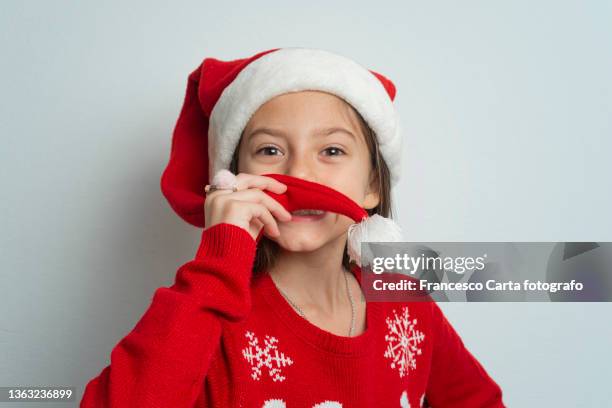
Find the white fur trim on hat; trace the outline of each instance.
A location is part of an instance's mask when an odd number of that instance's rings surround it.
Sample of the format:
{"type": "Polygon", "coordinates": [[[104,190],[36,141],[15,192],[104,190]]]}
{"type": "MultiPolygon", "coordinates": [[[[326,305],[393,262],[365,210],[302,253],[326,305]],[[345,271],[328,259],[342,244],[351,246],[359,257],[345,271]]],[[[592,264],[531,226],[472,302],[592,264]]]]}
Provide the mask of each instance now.
{"type": "Polygon", "coordinates": [[[400,175],[402,144],[397,115],[392,101],[381,82],[370,71],[349,58],[325,50],[294,47],[280,49],[264,55],[247,65],[224,90],[211,112],[208,137],[209,155],[209,175],[214,175],[221,169],[228,169],[244,128],[257,109],[272,98],[286,93],[307,90],[315,90],[327,92],[341,97],[358,111],[376,134],[382,154],[389,168],[391,176],[391,184],[395,185],[400,175]]]}

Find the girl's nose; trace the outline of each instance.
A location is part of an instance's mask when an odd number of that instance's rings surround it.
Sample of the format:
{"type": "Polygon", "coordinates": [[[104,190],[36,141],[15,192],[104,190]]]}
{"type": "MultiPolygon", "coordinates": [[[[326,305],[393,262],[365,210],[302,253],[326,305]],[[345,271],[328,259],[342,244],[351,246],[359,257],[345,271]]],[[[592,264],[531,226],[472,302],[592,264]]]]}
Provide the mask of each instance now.
{"type": "Polygon", "coordinates": [[[295,177],[309,181],[316,182],[318,178],[315,173],[315,164],[311,162],[308,158],[302,157],[294,157],[287,163],[287,166],[284,173],[290,176],[295,177]]]}

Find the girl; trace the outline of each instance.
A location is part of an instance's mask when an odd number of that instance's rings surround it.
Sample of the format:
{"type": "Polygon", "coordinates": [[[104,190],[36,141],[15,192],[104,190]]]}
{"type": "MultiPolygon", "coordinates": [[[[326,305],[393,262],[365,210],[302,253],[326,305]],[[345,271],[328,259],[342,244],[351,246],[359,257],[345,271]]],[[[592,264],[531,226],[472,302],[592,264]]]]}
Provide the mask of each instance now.
{"type": "Polygon", "coordinates": [[[303,48],[284,48],[264,51],[249,58],[227,61],[208,58],[190,75],[184,104],[173,134],[172,153],[161,180],[162,191],[174,210],[187,222],[203,228],[200,244],[193,260],[179,267],[174,285],[157,289],[148,310],[130,333],[113,348],[110,364],[86,386],[80,407],[479,407],[503,407],[501,390],[464,345],[435,302],[367,302],[362,293],[360,268],[347,251],[347,233],[355,221],[338,211],[290,210],[277,199],[293,187],[278,180],[298,181],[300,186],[328,188],[341,193],[372,216],[391,216],[391,187],[399,178],[401,143],[394,106],[395,88],[391,80],[348,59],[328,51],[303,48]]]}

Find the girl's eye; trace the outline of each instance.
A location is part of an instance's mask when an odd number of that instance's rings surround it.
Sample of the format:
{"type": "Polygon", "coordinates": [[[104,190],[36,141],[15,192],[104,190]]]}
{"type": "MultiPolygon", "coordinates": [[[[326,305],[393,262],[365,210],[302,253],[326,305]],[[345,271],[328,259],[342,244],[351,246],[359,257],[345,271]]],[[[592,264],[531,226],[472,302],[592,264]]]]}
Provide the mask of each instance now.
{"type": "Polygon", "coordinates": [[[272,152],[272,154],[263,154],[266,155],[276,155],[280,154],[280,150],[277,147],[273,146],[265,146],[257,151],[256,153],[258,153],[264,151],[268,152],[272,152]]]}
{"type": "Polygon", "coordinates": [[[328,155],[334,156],[337,156],[345,153],[343,150],[338,147],[330,147],[324,150],[324,151],[328,152],[332,152],[332,153],[328,155]]]}

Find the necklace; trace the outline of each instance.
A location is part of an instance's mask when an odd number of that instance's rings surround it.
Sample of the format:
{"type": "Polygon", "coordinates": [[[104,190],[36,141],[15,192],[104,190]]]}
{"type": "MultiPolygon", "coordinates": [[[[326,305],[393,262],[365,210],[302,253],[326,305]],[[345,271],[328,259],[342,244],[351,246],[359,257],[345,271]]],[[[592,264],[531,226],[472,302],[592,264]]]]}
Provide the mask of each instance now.
{"type": "MultiPolygon", "coordinates": [[[[355,307],[352,295],[349,288],[348,277],[347,278],[348,272],[344,272],[344,276],[345,280],[348,297],[351,305],[351,322],[349,331],[348,336],[351,337],[354,330],[355,320],[355,307]]],[[[303,311],[292,301],[289,298],[276,284],[273,279],[272,280],[278,290],[281,294],[293,308],[297,311],[300,316],[306,320],[308,320],[305,315],[303,311]]]]}

